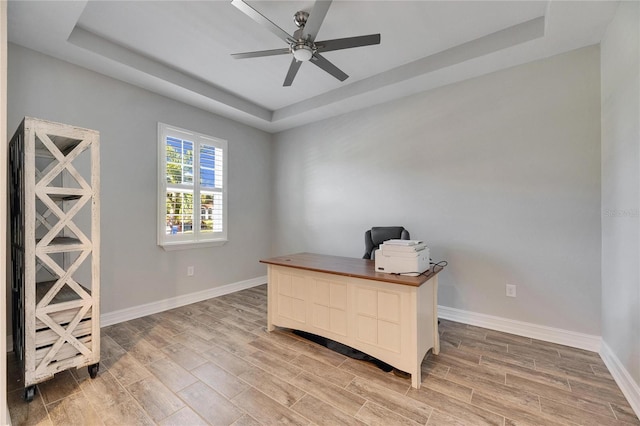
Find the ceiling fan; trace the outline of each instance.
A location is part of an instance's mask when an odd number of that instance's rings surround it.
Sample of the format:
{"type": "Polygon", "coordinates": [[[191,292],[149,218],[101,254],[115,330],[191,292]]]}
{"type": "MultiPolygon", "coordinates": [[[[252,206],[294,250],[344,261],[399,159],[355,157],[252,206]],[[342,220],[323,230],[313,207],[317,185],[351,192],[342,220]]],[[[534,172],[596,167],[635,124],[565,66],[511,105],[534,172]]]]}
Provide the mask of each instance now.
{"type": "Polygon", "coordinates": [[[262,25],[285,42],[288,46],[287,48],[232,54],[234,58],[239,59],[288,54],[292,54],[293,58],[285,79],[283,86],[291,86],[294,79],[302,63],[307,61],[317,66],[342,82],[349,76],[333,64],[319,53],[350,48],[380,44],[380,34],[372,34],[368,35],[320,41],[315,41],[316,36],[331,4],[331,0],[317,0],[310,13],[303,11],[295,12],[294,21],[298,28],[292,35],[289,34],[242,0],[232,0],[232,4],[241,11],[258,23],[262,25]]]}

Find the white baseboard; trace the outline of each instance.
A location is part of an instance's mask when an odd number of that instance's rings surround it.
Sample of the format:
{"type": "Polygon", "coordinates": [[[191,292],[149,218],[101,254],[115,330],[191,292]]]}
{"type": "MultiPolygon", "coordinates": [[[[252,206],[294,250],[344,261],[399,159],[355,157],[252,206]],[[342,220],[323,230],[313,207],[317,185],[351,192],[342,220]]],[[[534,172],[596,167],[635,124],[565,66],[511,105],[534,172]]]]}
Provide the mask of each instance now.
{"type": "MultiPolygon", "coordinates": [[[[192,293],[137,306],[103,314],[100,316],[101,322],[101,327],[105,327],[111,325],[164,311],[209,299],[264,284],[267,282],[267,275],[251,279],[192,293]]],[[[12,334],[6,337],[7,352],[13,351],[13,343],[12,334]]]]}
{"type": "Polygon", "coordinates": [[[596,352],[600,352],[602,340],[600,336],[591,335],[550,327],[494,316],[483,314],[442,306],[438,306],[438,316],[444,319],[490,329],[536,339],[596,352]]]}
{"type": "Polygon", "coordinates": [[[267,275],[251,279],[209,289],[158,301],[132,307],[112,312],[102,314],[100,317],[101,323],[101,327],[105,327],[111,325],[164,311],[224,295],[267,283],[267,275]]]}
{"type": "MultiPolygon", "coordinates": [[[[267,275],[251,279],[209,289],[172,298],[107,313],[100,316],[101,323],[101,327],[104,327],[126,321],[145,316],[212,298],[250,288],[267,283],[267,275]]],[[[12,335],[7,335],[6,340],[7,352],[13,351],[13,342],[12,335]]],[[[5,421],[8,426],[12,426],[7,404],[6,413],[7,418],[5,421]]],[[[0,419],[0,424],[2,424],[3,419],[0,419]]]]}
{"type": "Polygon", "coordinates": [[[603,340],[600,354],[606,366],[625,396],[627,400],[637,416],[640,418],[640,388],[639,384],[635,382],[629,373],[609,346],[603,340]]]}

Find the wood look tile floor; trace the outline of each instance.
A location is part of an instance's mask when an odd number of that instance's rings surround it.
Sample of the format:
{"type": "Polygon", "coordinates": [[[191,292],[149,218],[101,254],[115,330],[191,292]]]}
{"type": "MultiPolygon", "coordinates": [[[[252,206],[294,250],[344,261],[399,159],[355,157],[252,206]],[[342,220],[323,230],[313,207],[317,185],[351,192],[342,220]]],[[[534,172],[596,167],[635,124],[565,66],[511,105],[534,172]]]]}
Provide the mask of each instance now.
{"type": "Polygon", "coordinates": [[[380,370],[371,364],[351,359],[300,338],[287,330],[266,331],[266,285],[107,327],[102,330],[100,373],[96,379],[89,379],[86,369],[66,371],[39,385],[34,400],[28,404],[21,399],[23,388],[15,359],[9,354],[9,409],[14,425],[40,424],[55,425],[268,425],[278,423],[332,425],[354,424],[389,425],[640,425],[639,421],[598,355],[590,352],[443,320],[440,325],[441,353],[436,356],[429,353],[422,364],[423,380],[421,390],[410,388],[410,380],[380,370]]]}

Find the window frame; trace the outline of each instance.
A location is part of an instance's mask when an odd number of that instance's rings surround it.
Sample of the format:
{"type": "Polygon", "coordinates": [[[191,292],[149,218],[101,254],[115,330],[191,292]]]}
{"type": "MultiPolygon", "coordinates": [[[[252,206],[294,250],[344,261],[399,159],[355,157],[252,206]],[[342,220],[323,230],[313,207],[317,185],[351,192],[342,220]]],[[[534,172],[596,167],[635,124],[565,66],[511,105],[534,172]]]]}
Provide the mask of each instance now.
{"type": "MultiPolygon", "coordinates": [[[[157,205],[157,244],[167,251],[205,247],[221,246],[228,241],[228,142],[225,140],[163,123],[158,122],[158,182],[157,205]],[[172,185],[167,184],[167,171],[166,148],[168,136],[193,142],[193,184],[176,184],[175,186],[193,194],[193,214],[192,218],[193,234],[167,234],[166,230],[167,224],[166,218],[167,206],[167,191],[172,185]],[[222,188],[218,191],[222,196],[222,231],[203,234],[200,229],[201,205],[200,158],[202,145],[212,146],[222,150],[222,188]]],[[[205,187],[204,191],[208,193],[212,189],[205,187]]]]}

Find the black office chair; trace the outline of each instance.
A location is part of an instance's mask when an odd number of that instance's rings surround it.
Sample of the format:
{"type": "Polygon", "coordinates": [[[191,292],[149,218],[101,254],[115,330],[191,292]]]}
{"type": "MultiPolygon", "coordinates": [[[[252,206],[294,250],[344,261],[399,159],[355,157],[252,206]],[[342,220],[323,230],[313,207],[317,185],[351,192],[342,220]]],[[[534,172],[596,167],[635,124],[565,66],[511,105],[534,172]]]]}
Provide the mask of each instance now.
{"type": "Polygon", "coordinates": [[[365,233],[365,253],[362,259],[375,259],[375,252],[383,242],[392,239],[397,239],[410,240],[410,233],[404,227],[398,226],[393,226],[391,227],[373,227],[365,233]]]}

